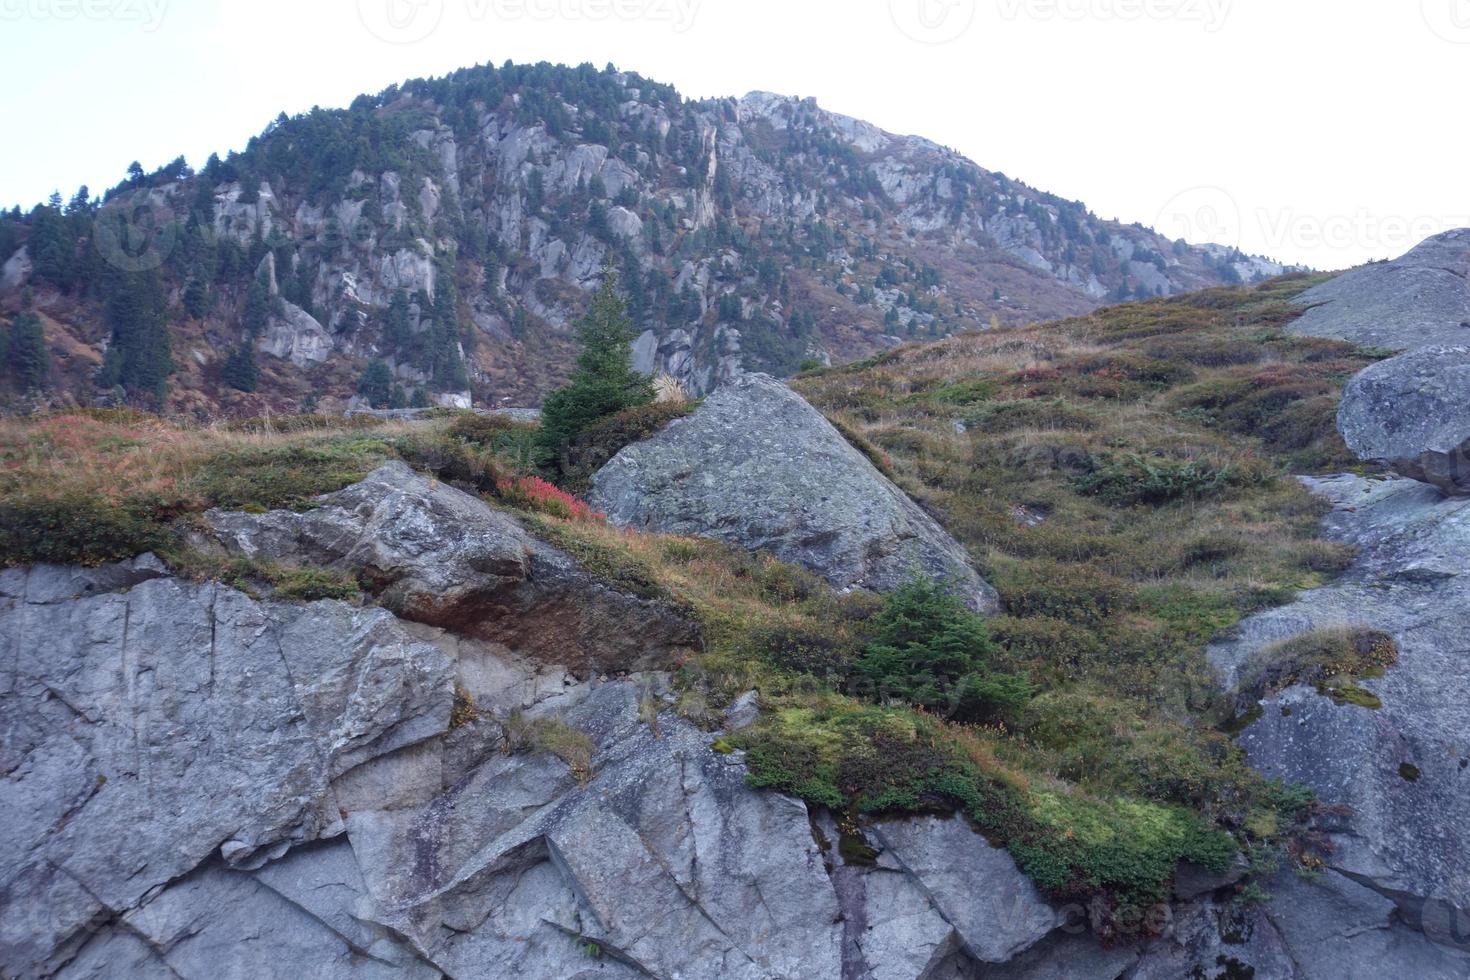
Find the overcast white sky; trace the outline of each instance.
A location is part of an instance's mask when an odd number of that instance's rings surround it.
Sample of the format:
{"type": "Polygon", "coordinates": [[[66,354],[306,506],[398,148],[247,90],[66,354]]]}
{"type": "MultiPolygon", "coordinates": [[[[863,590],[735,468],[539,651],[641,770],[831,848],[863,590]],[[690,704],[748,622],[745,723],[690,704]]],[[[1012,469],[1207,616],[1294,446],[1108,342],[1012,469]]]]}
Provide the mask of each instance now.
{"type": "Polygon", "coordinates": [[[0,202],[30,206],[57,188],[67,197],[83,182],[97,191],[116,182],[135,157],[151,170],[182,152],[197,166],[210,152],[238,148],[279,112],[339,105],[407,78],[503,60],[608,63],[672,83],[689,96],[739,95],[755,88],[816,97],[823,106],[952,146],[981,164],[1090,206],[1098,215],[1154,225],[1170,236],[1218,241],[1325,270],[1399,253],[1429,233],[1470,223],[1464,98],[1470,91],[1470,0],[310,0],[0,0],[0,202]]]}

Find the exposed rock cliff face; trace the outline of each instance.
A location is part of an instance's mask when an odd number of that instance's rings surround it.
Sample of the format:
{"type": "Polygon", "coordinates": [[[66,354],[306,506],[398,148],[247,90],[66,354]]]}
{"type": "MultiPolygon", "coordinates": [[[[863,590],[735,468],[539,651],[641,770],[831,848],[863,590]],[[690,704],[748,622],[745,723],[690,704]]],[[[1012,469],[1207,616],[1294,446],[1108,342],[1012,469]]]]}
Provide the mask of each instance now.
{"type": "Polygon", "coordinates": [[[590,500],[620,526],[715,537],[807,567],[837,586],[890,591],[916,573],[949,580],[974,608],[992,611],[999,605],[994,590],[977,575],[963,548],[797,394],[768,376],[749,375],[716,391],[693,415],[673,422],[652,438],[625,448],[595,475],[590,500]]]}
{"type": "Polygon", "coordinates": [[[1338,702],[1308,686],[1297,685],[1263,701],[1263,714],[1238,738],[1254,764],[1268,773],[1312,787],[1325,802],[1350,808],[1334,828],[1333,867],[1399,902],[1403,919],[1462,948],[1470,936],[1470,842],[1462,831],[1470,814],[1469,754],[1464,737],[1470,730],[1470,646],[1458,624],[1470,610],[1470,584],[1464,580],[1464,556],[1470,545],[1470,517],[1465,500],[1446,500],[1434,488],[1406,480],[1371,480],[1345,476],[1311,483],[1335,505],[1328,522],[1330,536],[1363,549],[1352,569],[1335,585],[1305,593],[1293,604],[1247,619],[1234,638],[1211,649],[1211,659],[1231,677],[1252,653],[1271,643],[1327,627],[1369,627],[1389,633],[1398,647],[1398,663],[1381,677],[1357,682],[1382,702],[1380,709],[1338,702]]]}
{"type": "MultiPolygon", "coordinates": [[[[641,366],[671,373],[699,394],[747,369],[789,374],[804,358],[850,360],[907,339],[973,328],[1088,312],[1104,300],[1161,295],[1283,272],[1275,263],[1169,241],[1147,229],[1100,220],[1081,205],[983,169],[951,150],[820,109],[813,101],[763,93],[696,103],[638,75],[543,66],[481,67],[359,98],[351,107],[278,120],[243,153],[191,173],[162,172],[117,188],[102,210],[127,225],[148,218],[128,241],[158,231],[138,268],[158,268],[178,297],[190,282],[205,289],[186,310],[171,302],[176,351],[196,350],[174,377],[177,408],[241,399],[216,385],[219,363],[241,341],[259,345],[264,369],[258,400],[283,410],[311,394],[347,400],[365,358],[385,357],[404,388],[426,385],[442,396],[464,387],[442,365],[462,350],[472,388],[482,402],[534,404],[570,367],[566,335],[605,263],[618,267],[638,321],[641,366]],[[278,304],[259,340],[243,328],[246,289],[256,277],[270,280],[278,304]],[[400,292],[409,306],[409,335],[395,338],[386,310],[400,292]]],[[[15,254],[0,255],[0,305],[14,306],[26,281],[38,286],[38,303],[86,348],[105,338],[98,304],[66,302],[51,285],[86,294],[88,285],[35,278],[24,241],[15,254]]],[[[58,371],[54,386],[89,399],[91,378],[58,371]]],[[[63,246],[96,258],[87,237],[63,246]]],[[[41,220],[16,227],[22,239],[41,220]]]]}
{"type": "MultiPolygon", "coordinates": [[[[568,646],[563,661],[525,637],[556,613],[535,602],[485,607],[483,616],[527,619],[528,629],[483,639],[460,613],[443,620],[454,632],[398,617],[385,608],[327,600],[302,604],[255,598],[227,586],[180,581],[150,557],[94,570],[43,566],[0,573],[0,764],[0,971],[6,975],[79,977],[578,978],[945,980],[968,978],[1255,976],[1285,977],[1464,976],[1466,961],[1401,925],[1393,902],[1333,871],[1321,885],[1286,877],[1273,886],[1282,899],[1268,908],[1216,904],[1207,881],[1161,915],[1159,939],[1106,949],[1088,934],[1085,909],[1051,907],[1012,863],[955,817],[879,823],[864,828],[875,859],[849,862],[832,815],[746,784],[741,754],[713,751],[715,737],[664,709],[673,699],[667,673],[612,673],[631,661],[591,657],[575,646],[608,640],[594,630],[568,646]]],[[[406,617],[438,608],[417,602],[432,589],[473,606],[472,595],[565,590],[564,601],[585,599],[586,574],[556,558],[545,581],[536,573],[545,548],[490,506],[394,467],[324,500],[308,514],[209,515],[220,541],[256,555],[360,563],[367,583],[406,617]]],[[[754,697],[732,705],[728,725],[748,723],[754,697]]]]}
{"type": "MultiPolygon", "coordinates": [[[[1344,699],[1302,683],[1264,699],[1260,716],[1238,737],[1253,764],[1267,773],[1312,787],[1324,802],[1344,808],[1331,824],[1333,883],[1343,914],[1378,920],[1386,913],[1422,932],[1441,950],[1470,951],[1470,842],[1463,830],[1470,813],[1470,754],[1465,741],[1470,728],[1470,647],[1459,624],[1470,611],[1470,585],[1464,577],[1470,535],[1461,447],[1470,436],[1463,405],[1466,347],[1442,343],[1465,330],[1470,230],[1433,238],[1396,262],[1356,270],[1303,295],[1326,303],[1296,323],[1298,330],[1411,350],[1364,370],[1346,386],[1337,422],[1350,448],[1413,479],[1367,479],[1348,475],[1305,481],[1334,506],[1326,522],[1329,536],[1360,549],[1349,571],[1330,587],[1305,592],[1291,605],[1250,617],[1209,653],[1227,683],[1235,683],[1247,661],[1283,641],[1326,629],[1371,629],[1389,635],[1397,649],[1397,662],[1380,675],[1354,681],[1368,695],[1344,699]]],[[[1354,941],[1363,948],[1385,948],[1413,974],[1433,975],[1444,967],[1424,964],[1387,934],[1354,941]]],[[[1338,942],[1321,947],[1330,954],[1353,945],[1338,942]]]]}

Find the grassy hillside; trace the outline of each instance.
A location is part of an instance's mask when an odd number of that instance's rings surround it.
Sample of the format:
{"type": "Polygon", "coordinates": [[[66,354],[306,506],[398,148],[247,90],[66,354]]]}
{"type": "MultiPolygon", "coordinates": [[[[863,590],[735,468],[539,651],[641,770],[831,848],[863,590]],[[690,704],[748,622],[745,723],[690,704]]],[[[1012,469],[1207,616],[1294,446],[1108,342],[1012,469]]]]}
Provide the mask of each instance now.
{"type": "Polygon", "coordinates": [[[703,624],[705,652],[675,669],[683,692],[677,711],[716,728],[720,708],[746,690],[760,689],[763,711],[758,725],[716,742],[717,751],[744,750],[753,783],[789,792],[842,814],[848,854],[863,856],[859,815],[961,809],[1056,899],[1101,899],[1105,930],[1145,931],[1180,859],[1221,870],[1241,853],[1262,874],[1285,860],[1314,864],[1310,797],[1251,772],[1227,735],[1236,700],[1217,691],[1202,653],[1209,638],[1246,615],[1332,578],[1351,556],[1317,535],[1322,508],[1290,475],[1352,466],[1332,422],[1341,383],[1378,355],[1342,343],[1286,336],[1292,297],[1311,281],[1297,278],[1100,311],[1089,317],[903,348],[864,364],[802,376],[796,386],[965,543],[1004,599],[1007,612],[981,625],[954,608],[928,608],[948,638],[964,637],[967,675],[990,693],[980,713],[923,693],[932,678],[896,677],[874,644],[915,607],[833,592],[802,570],[701,539],[616,531],[532,479],[525,465],[530,428],[451,412],[414,425],[292,417],[224,427],[182,426],[135,413],[80,413],[4,422],[0,439],[0,561],[105,560],[155,548],[188,573],[262,584],[287,597],[352,595],[354,586],[307,570],[222,567],[189,551],[186,530],[204,507],[310,507],[310,496],[354,481],[383,459],[397,457],[520,512],[535,532],[569,551],[615,586],[684,605],[703,624]],[[888,686],[871,684],[878,663],[888,686]]]}

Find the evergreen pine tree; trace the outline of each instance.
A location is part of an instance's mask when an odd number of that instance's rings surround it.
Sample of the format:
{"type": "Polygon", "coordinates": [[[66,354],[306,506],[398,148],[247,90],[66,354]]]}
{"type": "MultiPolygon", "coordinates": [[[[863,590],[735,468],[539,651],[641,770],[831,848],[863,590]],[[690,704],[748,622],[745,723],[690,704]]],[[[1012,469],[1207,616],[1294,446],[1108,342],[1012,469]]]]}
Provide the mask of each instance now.
{"type": "Polygon", "coordinates": [[[257,276],[246,290],[242,320],[243,325],[251,338],[256,338],[262,333],[268,324],[271,311],[271,299],[268,286],[264,280],[257,276]]]}
{"type": "Polygon", "coordinates": [[[5,365],[11,378],[18,387],[28,391],[45,387],[48,361],[42,322],[38,314],[31,309],[31,297],[28,289],[23,298],[22,309],[13,322],[5,349],[5,365]]]}
{"type": "Polygon", "coordinates": [[[247,340],[234,349],[226,360],[221,370],[221,380],[231,387],[244,392],[254,392],[258,385],[259,371],[255,356],[253,343],[247,340]]]}
{"type": "Polygon", "coordinates": [[[384,325],[384,339],[387,346],[394,353],[402,356],[409,351],[412,341],[409,298],[404,290],[400,289],[395,292],[386,311],[384,325]]]}
{"type": "Polygon", "coordinates": [[[540,446],[550,459],[559,460],[567,447],[582,430],[599,419],[631,406],[650,402],[653,396],[651,379],[633,370],[631,344],[636,331],[616,287],[616,275],[611,268],[605,268],[601,286],[593,298],[588,312],[577,326],[577,337],[580,347],[576,367],[568,385],[552,393],[544,403],[539,437],[540,446]]]}
{"type": "Polygon", "coordinates": [[[120,386],[132,392],[145,391],[161,397],[166,388],[167,378],[174,370],[165,315],[166,303],[162,288],[155,273],[147,272],[123,274],[112,288],[105,306],[104,317],[111,330],[111,338],[98,383],[105,388],[120,386]]]}
{"type": "Polygon", "coordinates": [[[386,363],[378,358],[370,361],[359,381],[357,389],[358,393],[367,399],[373,408],[387,408],[391,402],[393,385],[392,375],[386,363]]]}

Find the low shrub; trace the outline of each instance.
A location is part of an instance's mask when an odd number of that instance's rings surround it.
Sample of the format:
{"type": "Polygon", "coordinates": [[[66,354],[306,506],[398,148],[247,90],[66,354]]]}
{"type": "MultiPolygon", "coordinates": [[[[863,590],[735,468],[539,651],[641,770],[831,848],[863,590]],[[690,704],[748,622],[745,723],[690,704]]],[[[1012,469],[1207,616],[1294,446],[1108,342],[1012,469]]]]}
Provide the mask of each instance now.
{"type": "Polygon", "coordinates": [[[356,598],[360,593],[359,585],[352,576],[344,572],[313,567],[302,566],[282,568],[272,577],[275,598],[302,601],[314,601],[324,599],[349,600],[356,598]]]}
{"type": "Polygon", "coordinates": [[[1015,617],[1040,617],[1086,627],[1097,626],[1115,614],[1133,607],[1136,601],[1135,590],[1125,581],[1093,567],[1043,560],[1014,564],[1004,569],[995,584],[1008,611],[1015,617]]]}
{"type": "Polygon", "coordinates": [[[979,721],[1011,716],[1034,694],[1028,679],[994,669],[995,650],[982,617],[967,610],[959,600],[935,582],[913,578],[885,599],[884,605],[868,624],[869,639],[853,667],[849,686],[868,698],[884,702],[898,700],[955,718],[979,721]]]}
{"type": "Polygon", "coordinates": [[[497,488],[499,498],[512,506],[566,520],[586,522],[600,522],[606,520],[606,515],[595,511],[585,502],[574,497],[569,493],[536,476],[523,476],[510,479],[497,488]]]}
{"type": "Polygon", "coordinates": [[[988,624],[993,640],[1011,663],[1030,665],[1031,670],[1045,670],[1067,676],[1087,670],[1104,657],[1105,641],[1095,628],[1080,626],[1062,619],[1034,615],[1026,617],[1000,616],[992,618],[988,624]]]}
{"type": "Polygon", "coordinates": [[[761,658],[780,669],[817,678],[835,686],[845,683],[859,654],[859,646],[849,637],[825,624],[808,626],[789,623],[778,623],[757,628],[751,636],[751,644],[761,658]]]}
{"type": "Polygon", "coordinates": [[[905,709],[854,708],[836,700],[814,708],[788,709],[766,717],[756,726],[728,738],[744,751],[752,785],[773,788],[839,811],[881,814],[962,810],[989,840],[1008,849],[1023,871],[1055,899],[1092,898],[1102,894],[1110,900],[1110,928],[1121,933],[1143,931],[1143,925],[1126,914],[1135,907],[1164,899],[1177,862],[1186,859],[1222,871],[1238,851],[1233,840],[1185,809],[1138,800],[1090,798],[1082,794],[1035,790],[994,761],[991,739],[978,730],[953,727],[905,709]]]}
{"type": "Polygon", "coordinates": [[[411,433],[392,439],[390,444],[395,453],[413,468],[429,472],[445,482],[473,492],[484,493],[495,493],[505,479],[499,457],[493,450],[476,443],[459,440],[430,431],[411,433]]]}
{"type": "Polygon", "coordinates": [[[990,402],[979,405],[966,412],[962,420],[967,427],[995,434],[1025,429],[1091,431],[1098,426],[1094,416],[1082,409],[1071,405],[1059,397],[990,402]]]}
{"type": "Polygon", "coordinates": [[[981,378],[969,378],[946,384],[934,390],[926,392],[918,397],[945,405],[958,406],[970,406],[985,402],[993,398],[998,388],[997,384],[994,380],[981,378]]]}
{"type": "Polygon", "coordinates": [[[1080,494],[1096,497],[1113,506],[1158,505],[1216,495],[1235,487],[1265,481],[1264,473],[1246,471],[1230,463],[1219,464],[1199,459],[1186,460],[1144,456],[1136,453],[1121,454],[1105,453],[1091,459],[1088,471],[1074,476],[1069,481],[1071,487],[1080,494]]]}
{"type": "Polygon", "coordinates": [[[1172,387],[1193,380],[1195,373],[1189,366],[1168,360],[1145,356],[1125,354],[1098,354],[1059,363],[1055,368],[1063,374],[1135,382],[1152,387],[1172,387]]]}
{"type": "Polygon", "coordinates": [[[527,470],[537,468],[542,462],[537,436],[538,428],[535,424],[515,421],[505,416],[464,413],[456,417],[445,430],[445,437],[453,442],[476,448],[483,453],[503,460],[518,468],[527,470]]]}
{"type": "Polygon", "coordinates": [[[1263,647],[1252,654],[1240,671],[1236,703],[1238,711],[1298,683],[1315,685],[1320,693],[1334,697],[1341,703],[1353,703],[1369,707],[1379,707],[1377,698],[1352,682],[1365,677],[1380,676],[1385,669],[1397,663],[1398,649],[1392,637],[1379,631],[1364,627],[1343,627],[1317,630],[1263,647]]]}
{"type": "Polygon", "coordinates": [[[596,747],[589,736],[562,719],[551,717],[528,719],[519,713],[514,713],[502,723],[506,733],[506,751],[513,752],[549,753],[556,756],[566,763],[574,777],[584,786],[591,780],[593,774],[592,765],[596,747]]]}
{"type": "Polygon", "coordinates": [[[505,432],[517,427],[517,423],[508,417],[500,415],[483,415],[472,411],[457,415],[445,430],[445,434],[452,439],[490,448],[505,432]]]}
{"type": "Polygon", "coordinates": [[[1268,353],[1261,345],[1252,341],[1210,337],[1174,336],[1156,339],[1143,348],[1150,357],[1168,361],[1179,361],[1199,367],[1220,367],[1256,364],[1268,353]]]}
{"type": "Polygon", "coordinates": [[[306,565],[281,564],[259,558],[186,547],[169,551],[167,558],[170,568],[176,573],[195,581],[217,581],[256,597],[268,588],[272,597],[283,600],[307,602],[325,599],[349,601],[357,599],[362,592],[357,580],[347,572],[306,565]]]}
{"type": "Polygon", "coordinates": [[[219,425],[224,431],[241,433],[284,434],[323,431],[357,431],[378,428],[384,424],[384,420],[367,414],[345,415],[302,414],[298,415],[284,415],[265,415],[225,421],[219,425]]]}
{"type": "Polygon", "coordinates": [[[179,501],[153,496],[134,496],[116,502],[76,490],[58,488],[52,494],[21,494],[0,502],[0,567],[38,562],[95,564],[128,559],[144,552],[164,549],[176,539],[168,523],[183,509],[179,501]]]}
{"type": "Polygon", "coordinates": [[[248,508],[281,509],[303,509],[314,505],[313,498],[360,481],[391,453],[388,445],[380,441],[365,439],[301,443],[285,443],[223,450],[202,461],[191,485],[210,505],[235,510],[248,508]]]}

